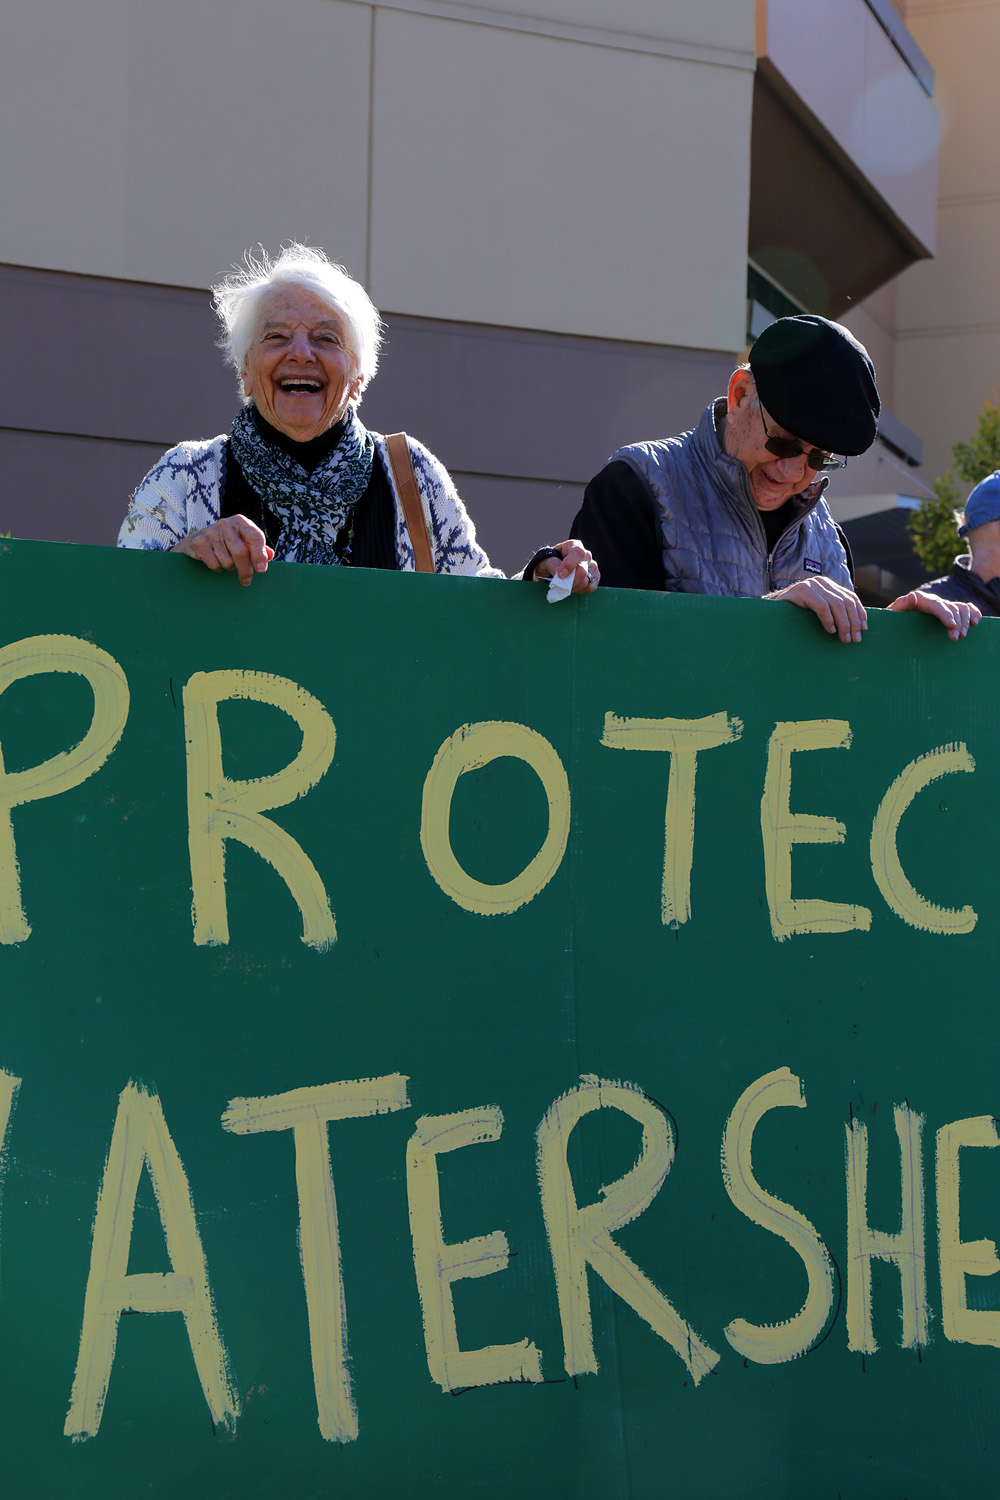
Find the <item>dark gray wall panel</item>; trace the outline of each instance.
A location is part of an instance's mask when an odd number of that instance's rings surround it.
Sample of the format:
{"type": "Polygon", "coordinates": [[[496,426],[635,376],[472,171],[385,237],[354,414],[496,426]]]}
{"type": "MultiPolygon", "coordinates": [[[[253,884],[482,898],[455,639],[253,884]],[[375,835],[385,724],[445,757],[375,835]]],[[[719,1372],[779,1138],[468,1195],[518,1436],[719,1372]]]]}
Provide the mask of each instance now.
{"type": "Polygon", "coordinates": [[[31,350],[41,378],[26,380],[22,361],[6,361],[0,372],[0,419],[5,427],[158,443],[161,451],[184,438],[211,436],[229,426],[238,407],[235,379],[215,346],[216,324],[205,292],[21,268],[0,266],[0,298],[14,349],[31,350]]]}
{"type": "Polygon", "coordinates": [[[451,469],[581,484],[591,477],[615,449],[625,443],[676,433],[695,424],[708,400],[724,391],[734,359],[710,353],[488,327],[450,324],[387,315],[388,337],[380,370],[361,408],[366,421],[377,430],[405,429],[425,442],[451,469]]]}
{"type": "Polygon", "coordinates": [[[20,538],[113,545],[134,488],[163,451],[162,446],[0,430],[0,531],[20,538]]]}
{"type": "Polygon", "coordinates": [[[476,526],[478,539],[494,565],[508,574],[518,572],[537,548],[560,541],[569,536],[571,522],[582,500],[582,487],[574,484],[559,484],[470,474],[452,471],[457,488],[476,526]]]}

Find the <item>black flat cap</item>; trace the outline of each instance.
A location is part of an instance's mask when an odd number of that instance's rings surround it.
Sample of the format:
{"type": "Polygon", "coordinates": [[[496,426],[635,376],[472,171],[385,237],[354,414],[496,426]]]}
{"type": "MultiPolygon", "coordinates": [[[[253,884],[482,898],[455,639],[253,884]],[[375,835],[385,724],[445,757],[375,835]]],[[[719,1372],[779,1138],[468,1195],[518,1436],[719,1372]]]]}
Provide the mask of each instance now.
{"type": "Polygon", "coordinates": [[[824,451],[851,456],[863,454],[875,440],[880,404],[873,365],[864,347],[846,328],[816,315],[804,314],[779,319],[764,330],[750,350],[749,361],[761,403],[769,415],[791,434],[824,451]]]}

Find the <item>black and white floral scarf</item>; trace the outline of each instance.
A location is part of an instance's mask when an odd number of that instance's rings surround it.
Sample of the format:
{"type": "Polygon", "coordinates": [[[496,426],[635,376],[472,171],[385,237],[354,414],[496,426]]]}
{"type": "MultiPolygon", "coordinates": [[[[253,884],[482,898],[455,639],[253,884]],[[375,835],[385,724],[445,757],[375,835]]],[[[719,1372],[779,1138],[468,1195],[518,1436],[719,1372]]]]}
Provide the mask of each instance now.
{"type": "Polygon", "coordinates": [[[277,554],[283,560],[336,566],[341,560],[335,549],[335,541],[370,483],[375,447],[373,439],[359,419],[353,406],[349,408],[341,440],[310,474],[295,458],[261,436],[248,405],[238,413],[230,433],[231,450],[252,489],[282,524],[277,554]]]}

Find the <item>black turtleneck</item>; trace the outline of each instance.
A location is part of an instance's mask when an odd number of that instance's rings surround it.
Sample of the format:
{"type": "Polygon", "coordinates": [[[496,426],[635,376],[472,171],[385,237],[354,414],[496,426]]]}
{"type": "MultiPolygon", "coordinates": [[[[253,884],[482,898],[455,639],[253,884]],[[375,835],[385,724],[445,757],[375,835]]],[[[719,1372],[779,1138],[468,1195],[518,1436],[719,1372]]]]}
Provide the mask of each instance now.
{"type": "Polygon", "coordinates": [[[769,555],[773,552],[785,529],[796,519],[797,511],[794,501],[790,499],[773,511],[757,510],[765,533],[767,549],[769,555]]]}
{"type": "Polygon", "coordinates": [[[256,407],[251,407],[251,416],[255,426],[262,439],[295,458],[310,475],[338,444],[346,427],[346,416],[333,426],[313,439],[299,441],[288,436],[272,425],[264,418],[256,407]]]}
{"type": "MultiPolygon", "coordinates": [[[[395,505],[389,482],[376,447],[369,484],[337,538],[336,549],[342,561],[353,522],[353,530],[347,562],[352,566],[393,570],[397,568],[395,548],[395,505]]],[[[220,516],[243,515],[260,527],[272,547],[280,537],[282,523],[250,486],[227,440],[225,476],[220,501],[220,516]]],[[[250,412],[261,438],[295,458],[310,475],[338,444],[346,426],[346,417],[318,437],[302,442],[291,438],[268,423],[254,407],[250,412]]]]}

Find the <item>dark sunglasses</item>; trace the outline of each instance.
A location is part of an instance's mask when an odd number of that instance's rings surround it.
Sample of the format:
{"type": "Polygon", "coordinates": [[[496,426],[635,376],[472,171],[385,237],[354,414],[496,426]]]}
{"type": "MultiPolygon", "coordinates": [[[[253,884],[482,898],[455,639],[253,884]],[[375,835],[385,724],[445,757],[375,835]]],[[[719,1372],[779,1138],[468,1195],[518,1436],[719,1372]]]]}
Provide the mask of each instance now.
{"type": "Polygon", "coordinates": [[[846,458],[835,457],[816,448],[807,448],[796,440],[769,434],[763,414],[763,409],[759,408],[765,435],[765,449],[780,459],[791,459],[804,456],[807,467],[813,471],[830,472],[846,467],[846,458]]]}

